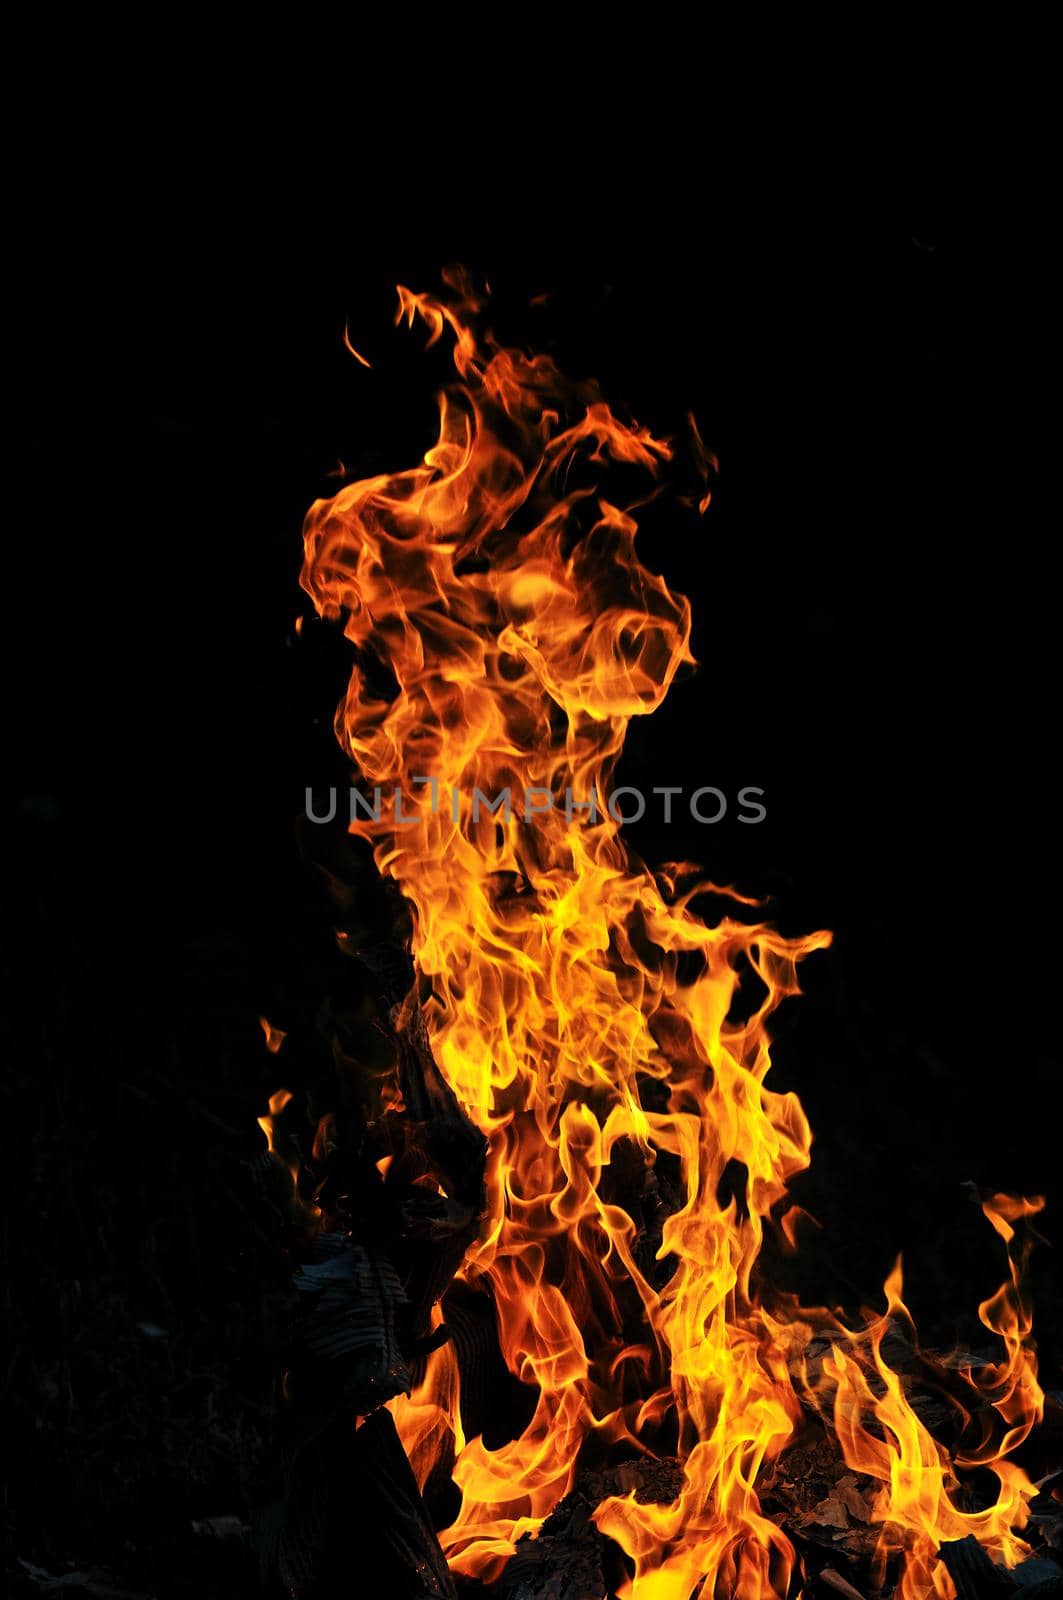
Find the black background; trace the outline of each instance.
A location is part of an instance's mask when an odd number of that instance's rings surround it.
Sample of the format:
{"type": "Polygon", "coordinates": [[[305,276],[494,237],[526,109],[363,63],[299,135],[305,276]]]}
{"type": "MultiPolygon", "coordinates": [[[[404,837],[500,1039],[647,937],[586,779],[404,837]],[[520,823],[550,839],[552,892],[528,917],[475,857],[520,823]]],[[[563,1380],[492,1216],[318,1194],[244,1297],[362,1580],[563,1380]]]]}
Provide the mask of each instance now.
{"type": "MultiPolygon", "coordinates": [[[[304,783],[335,777],[329,722],[348,669],[342,641],[315,624],[296,640],[301,515],[340,458],[354,474],[410,464],[430,441],[445,360],[392,323],[395,281],[430,289],[456,259],[491,280],[499,336],[544,349],[658,432],[676,431],[691,408],[721,469],[709,516],[655,537],[643,558],[693,601],[698,669],[630,739],[632,781],[766,788],[767,823],[635,829],[644,856],[699,859],[716,879],[769,895],[786,931],[831,927],[837,942],[805,967],[806,995],[782,1017],[775,1083],[798,1089],[816,1134],[813,1167],[794,1194],[825,1226],[811,1241],[801,1286],[817,1299],[873,1302],[896,1252],[904,1251],[911,1301],[929,1341],[971,1334],[970,1312],[1001,1276],[1002,1256],[962,1183],[1049,1193],[1046,1235],[1055,1237],[1059,1053],[1055,1026],[1060,885],[1053,756],[1056,581],[1047,512],[1036,488],[1049,435],[1044,399],[1050,261],[1030,226],[988,217],[960,227],[936,204],[866,212],[843,195],[815,201],[804,184],[725,208],[692,162],[659,182],[637,173],[614,194],[577,172],[400,203],[341,189],[322,201],[291,182],[248,185],[240,162],[167,165],[146,183],[109,165],[39,197],[24,238],[13,397],[21,419],[8,544],[12,820],[7,835],[13,904],[7,1238],[14,1338],[10,1390],[22,1466],[8,1499],[18,1555],[105,1558],[121,1545],[173,1550],[193,1516],[247,1513],[253,1473],[268,1448],[271,1371],[261,1332],[261,1266],[232,1172],[261,1142],[253,1123],[276,1076],[255,1021],[261,1012],[299,1036],[331,958],[330,909],[300,862],[293,829],[304,783]],[[346,321],[371,373],[342,349],[346,321]]],[[[1048,1246],[1033,1276],[1051,1385],[1062,1309],[1048,1246]]]]}

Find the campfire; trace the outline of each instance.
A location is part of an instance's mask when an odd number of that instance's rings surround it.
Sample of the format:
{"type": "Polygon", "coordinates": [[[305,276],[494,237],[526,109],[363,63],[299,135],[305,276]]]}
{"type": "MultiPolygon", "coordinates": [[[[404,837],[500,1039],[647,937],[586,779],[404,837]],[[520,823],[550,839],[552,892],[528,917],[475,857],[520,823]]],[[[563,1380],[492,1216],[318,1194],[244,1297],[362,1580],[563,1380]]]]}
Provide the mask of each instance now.
{"type": "Polygon", "coordinates": [[[671,441],[615,414],[593,383],[567,380],[549,358],[503,347],[485,331],[486,301],[457,273],[438,298],[399,288],[399,317],[451,346],[456,378],[440,397],[438,438],[416,466],[346,484],[306,517],[303,584],[320,618],[343,627],[353,662],[335,733],[358,778],[342,828],[370,848],[389,914],[368,920],[349,885],[334,881],[357,1002],[328,1021],[336,1077],[325,1102],[285,1076],[292,1041],[263,1019],[277,1077],[258,1174],[294,1256],[287,1495],[274,1531],[275,1562],[292,1595],[337,1593],[354,1558],[379,1574],[380,1595],[647,1600],[816,1594],[970,1597],[1057,1584],[1058,1490],[1041,1437],[1060,1430],[1041,1389],[1022,1274],[1042,1200],[986,1193],[977,1199],[1000,1244],[1002,1288],[979,1308],[987,1352],[922,1351],[895,1267],[878,1309],[805,1308],[769,1281],[762,1248],[796,1249],[800,1216],[787,1187],[810,1160],[811,1130],[798,1098],[771,1087],[772,1014],[799,991],[799,963],[829,948],[829,932],[784,938],[763,905],[682,862],[642,864],[625,844],[616,772],[630,718],[653,714],[690,656],[690,606],[643,562],[639,511],[674,492],[677,516],[695,519],[709,508],[715,464],[696,431],[671,441]],[[343,1521],[355,1495],[374,1547],[352,1556],[343,1521]]]}

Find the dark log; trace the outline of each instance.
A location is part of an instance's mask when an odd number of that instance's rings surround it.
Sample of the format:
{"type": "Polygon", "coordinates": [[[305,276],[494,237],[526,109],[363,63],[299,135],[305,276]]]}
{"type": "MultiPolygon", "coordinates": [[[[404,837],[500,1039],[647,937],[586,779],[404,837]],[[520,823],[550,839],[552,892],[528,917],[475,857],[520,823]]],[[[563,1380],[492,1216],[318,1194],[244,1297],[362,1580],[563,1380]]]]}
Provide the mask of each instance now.
{"type": "Polygon", "coordinates": [[[444,1317],[451,1334],[460,1374],[461,1414],[465,1434],[469,1439],[482,1435],[489,1449],[518,1436],[532,1419],[539,1391],[523,1383],[507,1368],[499,1343],[496,1305],[486,1283],[473,1287],[459,1279],[448,1288],[442,1303],[444,1317]]]}
{"type": "Polygon", "coordinates": [[[359,946],[358,959],[372,974],[381,996],[389,1010],[398,1005],[412,989],[415,977],[413,964],[408,953],[400,947],[392,944],[380,943],[359,946]]]}
{"type": "Polygon", "coordinates": [[[1014,1584],[1015,1600],[1063,1600],[1063,1568],[1054,1560],[1035,1555],[1022,1563],[1011,1572],[1010,1576],[1014,1584]]]}
{"type": "MultiPolygon", "coordinates": [[[[325,1226],[314,1238],[288,1236],[288,1248],[302,1260],[291,1279],[296,1299],[286,1383],[288,1444],[285,1499],[274,1515],[259,1520],[266,1571],[275,1569],[296,1600],[366,1591],[408,1600],[451,1600],[456,1593],[432,1524],[385,1403],[409,1388],[423,1355],[448,1337],[447,1328],[432,1327],[432,1313],[477,1235],[485,1199],[486,1141],[462,1110],[434,1062],[423,1017],[411,996],[393,1003],[410,970],[407,958],[384,955],[360,968],[368,979],[380,977],[378,997],[364,989],[357,1010],[334,1014],[333,1056],[340,1074],[331,1109],[319,1113],[312,1151],[302,1162],[325,1226]],[[401,1105],[390,1103],[377,1091],[389,1081],[401,1092],[401,1105]]],[[[274,1176],[271,1167],[262,1172],[264,1199],[274,1176]]],[[[437,1501],[445,1497],[445,1483],[433,1489],[437,1501]]]]}
{"type": "Polygon", "coordinates": [[[995,1565],[973,1534],[961,1540],[942,1543],[939,1554],[957,1590],[957,1600],[999,1600],[1006,1595],[1014,1600],[1059,1600],[1063,1595],[1063,1569],[1053,1560],[1035,1555],[1009,1572],[995,1565]]]}
{"type": "Polygon", "coordinates": [[[377,1594],[401,1600],[456,1600],[454,1585],[389,1412],[381,1410],[355,1430],[347,1419],[331,1420],[304,1441],[293,1457],[278,1555],[279,1574],[294,1600],[337,1600],[344,1595],[377,1594]]]}
{"type": "Polygon", "coordinates": [[[487,1141],[464,1112],[434,1060],[422,1011],[409,999],[390,1013],[399,1051],[399,1077],[405,1109],[401,1121],[403,1148],[388,1175],[387,1189],[394,1195],[401,1214],[401,1244],[394,1258],[403,1275],[409,1305],[407,1342],[411,1356],[423,1349],[430,1333],[431,1312],[454,1278],[477,1235],[486,1203],[487,1141]],[[434,1180],[434,1187],[416,1181],[422,1174],[434,1180]]]}
{"type": "Polygon", "coordinates": [[[410,1390],[410,1374],[397,1340],[396,1326],[407,1300],[390,1259],[338,1233],[318,1234],[311,1248],[312,1260],[295,1272],[293,1281],[301,1303],[297,1328],[303,1364],[313,1364],[315,1380],[326,1382],[329,1405],[342,1405],[348,1415],[367,1416],[396,1395],[410,1390]],[[325,1364],[324,1375],[317,1364],[325,1364]]]}
{"type": "Polygon", "coordinates": [[[939,1555],[956,1588],[958,1600],[998,1600],[1012,1592],[1012,1585],[1006,1572],[996,1566],[972,1534],[961,1540],[941,1544],[939,1555]]]}

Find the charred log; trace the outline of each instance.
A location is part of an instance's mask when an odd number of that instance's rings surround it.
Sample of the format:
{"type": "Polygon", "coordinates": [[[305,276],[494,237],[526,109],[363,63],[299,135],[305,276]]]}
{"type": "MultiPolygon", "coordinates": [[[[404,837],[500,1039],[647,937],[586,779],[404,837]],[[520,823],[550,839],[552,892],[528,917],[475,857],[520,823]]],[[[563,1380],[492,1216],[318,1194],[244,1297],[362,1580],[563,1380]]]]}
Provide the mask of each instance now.
{"type": "Polygon", "coordinates": [[[278,1555],[279,1574],[294,1600],[336,1600],[337,1595],[371,1592],[404,1600],[454,1600],[455,1588],[389,1412],[381,1410],[356,1429],[347,1418],[329,1421],[305,1439],[293,1457],[278,1555]]]}
{"type": "MultiPolygon", "coordinates": [[[[374,1592],[417,1600],[448,1600],[456,1593],[434,1527],[385,1404],[410,1388],[427,1352],[449,1337],[449,1329],[433,1324],[433,1313],[477,1234],[484,1203],[487,1142],[465,1115],[434,1062],[423,1017],[413,1000],[396,998],[409,979],[408,957],[382,946],[360,967],[360,992],[354,1009],[328,1014],[336,1081],[311,1143],[297,1125],[282,1131],[286,1147],[299,1151],[300,1181],[295,1185],[281,1162],[269,1155],[253,1176],[271,1213],[285,1224],[283,1248],[299,1262],[291,1278],[294,1300],[286,1379],[287,1472],[283,1504],[262,1522],[266,1561],[297,1600],[359,1589],[358,1561],[370,1563],[374,1592]]],[[[291,1097],[291,1117],[305,1120],[310,1100],[291,1097]]]]}

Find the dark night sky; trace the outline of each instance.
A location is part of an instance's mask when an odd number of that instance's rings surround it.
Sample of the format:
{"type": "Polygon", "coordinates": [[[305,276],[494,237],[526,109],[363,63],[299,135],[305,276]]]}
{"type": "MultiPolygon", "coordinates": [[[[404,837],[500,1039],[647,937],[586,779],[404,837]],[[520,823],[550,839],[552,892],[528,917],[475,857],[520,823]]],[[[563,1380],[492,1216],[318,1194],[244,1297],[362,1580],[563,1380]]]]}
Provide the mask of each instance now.
{"type": "MultiPolygon", "coordinates": [[[[815,958],[779,1045],[778,1083],[799,1088],[818,1136],[813,1170],[798,1195],[826,1223],[835,1278],[873,1296],[897,1249],[906,1251],[919,1314],[941,1335],[998,1274],[991,1236],[959,1187],[964,1180],[1050,1192],[1055,1236],[1059,1051],[1054,1026],[1060,878],[1053,774],[1055,575],[1035,486],[1048,439],[1041,348],[1049,298],[1046,254],[1021,226],[951,226],[938,207],[856,212],[835,195],[815,204],[802,189],[727,209],[677,175],[645,206],[631,190],[558,212],[550,200],[394,217],[334,197],[322,206],[290,184],[257,188],[173,167],[137,200],[121,174],[37,219],[18,305],[20,438],[7,677],[23,752],[7,780],[16,815],[9,874],[17,880],[24,1114],[33,1122],[40,1040],[80,1078],[147,1075],[175,1039],[208,1106],[249,1128],[262,1088],[256,1015],[283,1022],[311,1003],[316,954],[328,944],[329,911],[306,883],[292,834],[302,786],[327,772],[328,723],[346,673],[343,646],[320,636],[295,646],[301,514],[339,457],[358,470],[408,464],[429,440],[440,365],[391,325],[395,280],[432,288],[442,264],[459,258],[491,280],[502,337],[550,348],[566,370],[600,378],[607,395],[665,433],[692,407],[721,467],[716,500],[701,530],[655,541],[647,559],[693,601],[699,670],[631,740],[630,768],[676,784],[764,785],[770,820],[760,828],[643,828],[636,839],[647,858],[695,856],[717,878],[771,894],[786,929],[834,928],[835,950],[815,958]],[[345,319],[375,370],[357,368],[340,344],[345,319]]],[[[134,1146],[142,1133],[126,1100],[103,1143],[134,1146]]]]}

